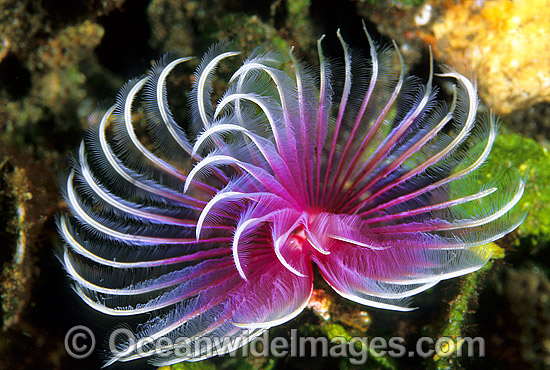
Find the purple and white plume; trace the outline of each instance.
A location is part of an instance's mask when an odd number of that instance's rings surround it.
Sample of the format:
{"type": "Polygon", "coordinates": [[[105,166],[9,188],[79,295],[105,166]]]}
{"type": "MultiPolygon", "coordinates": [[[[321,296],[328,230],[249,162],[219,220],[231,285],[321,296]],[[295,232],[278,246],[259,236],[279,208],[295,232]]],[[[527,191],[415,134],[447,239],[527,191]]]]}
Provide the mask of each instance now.
{"type": "Polygon", "coordinates": [[[154,365],[166,365],[185,360],[195,361],[235,350],[233,339],[240,338],[242,346],[271,327],[289,321],[305,309],[313,289],[313,264],[339,295],[358,303],[378,308],[408,311],[411,297],[446,279],[476,271],[486,263],[491,253],[484,246],[518,227],[524,216],[515,206],[524,192],[524,180],[515,175],[486,185],[474,173],[487,159],[497,133],[494,116],[477,121],[478,100],[474,83],[449,68],[437,77],[455,82],[454,95],[448,102],[438,100],[431,70],[427,81],[408,76],[397,48],[379,48],[366,34],[371,56],[350,48],[339,35],[344,59],[328,61],[318,41],[319,69],[300,63],[290,50],[289,57],[261,49],[256,49],[230,77],[225,92],[214,105],[212,96],[215,70],[223,60],[240,54],[227,43],[216,44],[205,55],[197,68],[189,101],[189,122],[177,123],[167,103],[166,78],[178,65],[192,58],[162,59],[145,77],[129,81],[119,93],[115,104],[103,113],[85,137],[62,187],[72,215],[59,218],[59,230],[66,244],[61,258],[79,296],[91,307],[110,316],[140,315],[145,322],[137,329],[136,338],[166,339],[172,343],[161,356],[148,340],[142,343],[118,343],[118,353],[107,364],[151,355],[154,365]],[[200,338],[213,338],[213,349],[196,346],[200,338]]]}

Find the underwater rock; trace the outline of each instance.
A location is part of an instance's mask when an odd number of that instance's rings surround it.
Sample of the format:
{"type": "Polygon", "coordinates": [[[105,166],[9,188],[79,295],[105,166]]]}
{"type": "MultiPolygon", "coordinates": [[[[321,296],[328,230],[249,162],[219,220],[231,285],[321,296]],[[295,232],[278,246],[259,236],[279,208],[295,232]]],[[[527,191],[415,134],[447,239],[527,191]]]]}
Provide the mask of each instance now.
{"type": "Polygon", "coordinates": [[[501,304],[509,309],[497,312],[495,321],[500,328],[501,335],[490,337],[488,345],[495,351],[500,352],[506,357],[510,357],[506,363],[516,365],[511,367],[519,368],[526,365],[538,369],[548,369],[550,365],[550,304],[550,281],[542,268],[534,266],[515,269],[510,267],[504,272],[502,281],[497,285],[497,293],[501,304]]]}
{"type": "Polygon", "coordinates": [[[481,97],[492,109],[501,114],[524,108],[542,101],[550,101],[550,49],[549,45],[550,29],[548,7],[550,3],[546,0],[517,1],[497,0],[495,1],[464,1],[458,4],[449,6],[442,17],[433,25],[433,31],[436,41],[436,51],[442,59],[450,62],[459,61],[469,66],[475,66],[481,97]]]}
{"type": "Polygon", "coordinates": [[[474,72],[478,82],[480,98],[498,114],[506,114],[519,109],[524,109],[537,103],[550,101],[550,49],[548,41],[550,37],[550,29],[548,8],[549,0],[515,1],[504,0],[484,1],[449,1],[435,0],[427,2],[419,8],[384,8],[368,2],[358,1],[357,6],[360,14],[375,23],[380,32],[396,40],[409,64],[416,63],[422,56],[423,44],[431,45],[436,58],[465,73],[469,71],[474,72]]]}
{"type": "Polygon", "coordinates": [[[101,42],[104,32],[103,27],[95,22],[96,18],[118,8],[123,2],[122,0],[100,1],[61,8],[48,3],[42,4],[30,1],[10,1],[0,3],[0,107],[0,135],[7,141],[15,141],[20,147],[27,140],[41,140],[40,127],[45,122],[57,121],[57,130],[67,130],[68,125],[76,119],[76,102],[81,103],[86,94],[85,86],[87,77],[101,70],[94,55],[94,50],[101,42]]]}
{"type": "Polygon", "coordinates": [[[45,265],[41,260],[45,256],[51,256],[51,251],[47,236],[52,236],[53,232],[46,229],[48,221],[60,205],[55,190],[55,175],[51,172],[44,171],[44,168],[55,168],[51,159],[35,160],[30,152],[22,152],[5,143],[0,141],[0,241],[0,297],[2,325],[2,335],[0,335],[0,369],[11,369],[15,367],[20,368],[34,368],[39,362],[42,366],[54,368],[60,353],[57,348],[63,348],[62,342],[51,340],[50,334],[38,329],[37,319],[31,316],[38,302],[36,288],[40,281],[46,280],[40,267],[45,265]],[[36,353],[36,355],[21,356],[24,351],[36,353]]]}
{"type": "Polygon", "coordinates": [[[147,9],[148,17],[152,32],[150,42],[151,46],[159,50],[177,52],[182,55],[193,55],[197,49],[203,49],[209,46],[214,40],[230,40],[239,49],[249,53],[258,45],[263,44],[272,48],[285,52],[289,49],[289,45],[294,45],[303,53],[313,56],[316,52],[316,34],[309,10],[311,5],[309,0],[291,1],[292,2],[273,1],[272,4],[259,2],[251,6],[254,10],[251,15],[251,9],[245,10],[230,1],[186,1],[182,3],[168,0],[152,0],[147,9]]]}
{"type": "Polygon", "coordinates": [[[525,193],[518,207],[529,213],[518,229],[517,235],[527,242],[523,247],[527,248],[530,241],[532,253],[536,253],[541,249],[546,247],[550,241],[550,165],[550,154],[546,148],[533,140],[516,134],[498,135],[493,148],[492,155],[488,160],[486,174],[487,178],[499,176],[498,171],[494,173],[494,169],[505,168],[517,168],[521,176],[527,178],[525,193]]]}
{"type": "Polygon", "coordinates": [[[18,323],[22,312],[29,303],[30,293],[28,288],[33,278],[33,271],[32,254],[27,250],[32,243],[29,239],[29,231],[33,225],[28,221],[29,203],[33,197],[30,188],[29,180],[25,169],[14,166],[9,162],[9,157],[0,158],[0,200],[1,224],[6,226],[0,233],[2,239],[8,241],[7,245],[2,245],[1,259],[4,264],[0,281],[0,290],[1,296],[3,328],[8,328],[18,323]]]}

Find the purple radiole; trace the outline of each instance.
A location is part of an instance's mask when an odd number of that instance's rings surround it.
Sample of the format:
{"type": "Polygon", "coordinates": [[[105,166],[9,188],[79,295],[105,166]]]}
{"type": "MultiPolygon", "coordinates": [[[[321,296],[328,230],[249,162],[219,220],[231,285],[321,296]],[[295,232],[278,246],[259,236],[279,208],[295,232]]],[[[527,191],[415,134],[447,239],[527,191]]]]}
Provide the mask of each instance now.
{"type": "Polygon", "coordinates": [[[102,313],[115,316],[143,315],[144,321],[135,334],[137,339],[148,337],[150,341],[117,343],[117,352],[107,364],[149,356],[155,365],[166,365],[185,360],[198,360],[236,349],[228,339],[242,338],[241,346],[270,328],[296,317],[306,306],[313,289],[313,265],[341,296],[361,304],[384,309],[408,311],[411,297],[444,280],[480,269],[491,256],[486,245],[518,227],[525,215],[515,206],[523,195],[525,181],[518,176],[493,176],[490,184],[475,174],[489,154],[496,135],[496,121],[491,114],[477,121],[478,100],[474,83],[448,67],[437,77],[455,82],[453,96],[448,102],[438,99],[431,69],[427,81],[408,76],[397,48],[379,48],[365,31],[371,55],[350,48],[338,33],[344,59],[328,61],[318,40],[320,66],[316,69],[298,61],[291,50],[288,56],[261,49],[255,50],[231,76],[221,97],[213,104],[215,70],[223,60],[240,55],[227,42],[214,45],[203,58],[196,71],[189,99],[189,121],[178,125],[168,105],[166,79],[173,69],[192,58],[163,58],[145,77],[129,81],[121,90],[114,105],[97,116],[97,121],[85,136],[68,175],[63,180],[63,192],[71,213],[60,217],[57,225],[66,245],[60,257],[82,301],[102,313]],[[174,344],[159,352],[150,342],[166,337],[174,344]],[[212,349],[203,349],[195,345],[200,338],[217,338],[212,349]]]}

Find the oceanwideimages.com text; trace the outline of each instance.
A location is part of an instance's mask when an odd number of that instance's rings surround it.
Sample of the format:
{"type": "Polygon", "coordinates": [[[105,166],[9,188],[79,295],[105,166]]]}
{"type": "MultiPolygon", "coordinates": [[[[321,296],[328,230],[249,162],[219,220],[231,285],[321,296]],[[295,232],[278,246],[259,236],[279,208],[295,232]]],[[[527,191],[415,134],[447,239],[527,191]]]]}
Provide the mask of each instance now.
{"type": "MultiPolygon", "coordinates": [[[[485,357],[485,340],[481,337],[441,337],[437,338],[421,337],[411,344],[401,337],[356,337],[348,338],[336,336],[331,338],[299,336],[297,329],[291,329],[289,336],[270,336],[269,330],[249,343],[250,336],[220,337],[213,336],[196,338],[148,337],[137,338],[133,332],[125,328],[121,328],[112,332],[108,341],[108,350],[113,357],[122,357],[127,349],[132,348],[139,357],[147,357],[154,354],[160,357],[177,357],[183,360],[202,357],[208,354],[208,357],[225,354],[232,357],[271,357],[280,358],[289,356],[294,357],[346,358],[354,365],[364,365],[371,356],[399,358],[406,357],[418,357],[425,358],[437,356],[443,358],[451,356],[462,357],[485,357]],[[126,343],[122,347],[119,343],[126,343]]],[[[70,329],[65,338],[65,346],[68,353],[74,358],[86,358],[93,352],[96,342],[92,331],[82,325],[70,329]]]]}

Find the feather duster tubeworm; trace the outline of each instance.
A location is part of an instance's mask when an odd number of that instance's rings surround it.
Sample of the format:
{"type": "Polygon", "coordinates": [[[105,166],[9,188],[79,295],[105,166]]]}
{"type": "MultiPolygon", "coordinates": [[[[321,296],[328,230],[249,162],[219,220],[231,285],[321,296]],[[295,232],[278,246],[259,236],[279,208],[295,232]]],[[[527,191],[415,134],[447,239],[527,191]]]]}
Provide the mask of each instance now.
{"type": "Polygon", "coordinates": [[[150,355],[157,366],[184,360],[198,360],[235,349],[226,339],[242,338],[241,346],[270,328],[294,318],[306,307],[313,289],[313,265],[339,294],[352,301],[378,308],[408,311],[411,297],[446,279],[473,272],[485,264],[491,253],[482,246],[501,237],[518,226],[524,216],[514,207],[522,196],[525,181],[514,175],[497,183],[483,184],[474,174],[488,156],[497,132],[493,115],[477,120],[477,90],[470,80],[449,68],[437,77],[455,82],[454,95],[448,102],[438,99],[431,70],[425,85],[417,78],[407,76],[398,48],[380,48],[366,35],[370,48],[370,57],[350,48],[339,35],[344,60],[327,61],[319,41],[319,71],[296,60],[291,50],[289,57],[260,49],[255,50],[231,76],[223,96],[213,105],[213,77],[220,62],[240,54],[227,43],[214,45],[197,67],[189,100],[189,121],[184,125],[177,124],[168,104],[165,79],[173,69],[191,58],[163,59],[143,78],[131,80],[121,90],[114,105],[103,113],[85,137],[62,188],[72,215],[59,217],[59,230],[66,244],[61,258],[79,296],[91,307],[103,313],[116,316],[150,314],[149,319],[138,329],[137,338],[169,338],[176,344],[161,355],[149,342],[120,344],[118,353],[109,363],[150,355]],[[211,349],[196,348],[197,338],[218,338],[211,349]],[[179,356],[167,351],[178,349],[179,356]]]}

